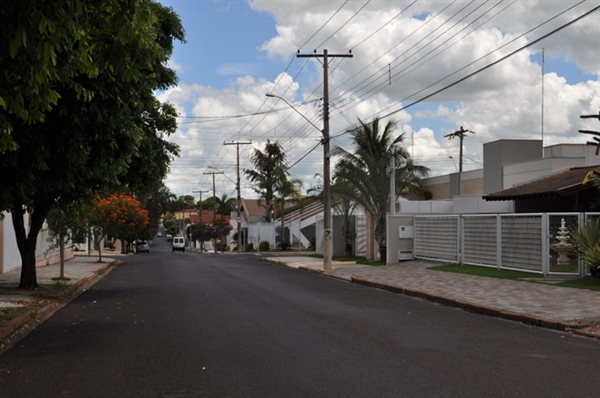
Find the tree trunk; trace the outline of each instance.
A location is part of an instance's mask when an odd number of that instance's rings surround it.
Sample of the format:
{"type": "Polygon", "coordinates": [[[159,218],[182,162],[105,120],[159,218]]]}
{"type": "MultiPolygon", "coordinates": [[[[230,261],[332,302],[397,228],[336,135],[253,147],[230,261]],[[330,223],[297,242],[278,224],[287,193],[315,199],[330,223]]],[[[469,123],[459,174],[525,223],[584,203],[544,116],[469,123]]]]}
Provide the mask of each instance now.
{"type": "Polygon", "coordinates": [[[285,240],[285,232],[284,217],[284,213],[282,209],[281,218],[281,245],[282,251],[286,246],[284,242],[285,240]]]}
{"type": "Polygon", "coordinates": [[[64,279],[65,278],[64,273],[64,257],[65,235],[61,233],[60,236],[60,244],[59,248],[60,256],[60,273],[59,277],[60,279],[64,279]]]}
{"type": "Polygon", "coordinates": [[[387,247],[388,246],[384,245],[385,246],[379,245],[380,257],[380,261],[381,261],[385,264],[387,264],[387,247]]]}
{"type": "Polygon", "coordinates": [[[265,208],[265,221],[269,223],[272,222],[272,217],[273,205],[271,201],[266,201],[265,208]]]}
{"type": "Polygon", "coordinates": [[[37,287],[36,262],[36,252],[37,238],[46,217],[52,206],[52,202],[49,204],[42,204],[36,205],[35,210],[30,215],[29,232],[26,231],[24,220],[25,210],[20,202],[14,204],[12,214],[12,220],[18,248],[20,253],[22,262],[19,288],[24,289],[33,289],[37,287]]]}
{"type": "Polygon", "coordinates": [[[379,247],[380,259],[383,263],[387,263],[387,248],[386,225],[385,216],[378,220],[377,224],[374,231],[375,239],[379,247]]]}
{"type": "Polygon", "coordinates": [[[98,248],[98,252],[99,258],[98,263],[102,263],[103,262],[102,257],[102,250],[101,245],[103,237],[104,239],[104,234],[100,234],[99,229],[95,229],[94,232],[94,241],[98,248]],[[97,237],[97,241],[96,239],[97,237]]]}

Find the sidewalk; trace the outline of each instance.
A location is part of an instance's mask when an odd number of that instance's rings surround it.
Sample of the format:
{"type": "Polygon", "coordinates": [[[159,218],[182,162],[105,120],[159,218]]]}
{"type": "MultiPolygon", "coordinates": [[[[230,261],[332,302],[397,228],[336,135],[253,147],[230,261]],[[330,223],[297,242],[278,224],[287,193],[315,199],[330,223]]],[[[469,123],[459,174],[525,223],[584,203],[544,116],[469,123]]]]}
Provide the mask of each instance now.
{"type": "Polygon", "coordinates": [[[323,273],[323,260],[308,257],[290,256],[288,257],[265,257],[267,261],[281,262],[292,268],[302,269],[349,281],[390,291],[419,297],[449,305],[463,308],[470,311],[514,320],[529,324],[562,330],[568,330],[588,323],[592,319],[600,320],[600,292],[582,289],[567,288],[548,284],[509,280],[430,270],[426,268],[441,264],[436,262],[417,260],[403,262],[399,264],[383,266],[372,266],[343,262],[332,262],[332,272],[323,273]]]}

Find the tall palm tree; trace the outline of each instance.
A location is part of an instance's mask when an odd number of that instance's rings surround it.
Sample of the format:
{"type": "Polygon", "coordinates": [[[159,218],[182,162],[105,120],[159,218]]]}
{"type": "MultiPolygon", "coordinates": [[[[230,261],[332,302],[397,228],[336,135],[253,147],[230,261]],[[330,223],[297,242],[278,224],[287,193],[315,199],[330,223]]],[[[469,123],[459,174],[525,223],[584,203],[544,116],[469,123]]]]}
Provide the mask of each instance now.
{"type": "Polygon", "coordinates": [[[244,172],[251,182],[257,183],[254,191],[260,195],[260,199],[265,201],[265,219],[268,223],[272,221],[273,203],[275,186],[280,178],[287,175],[286,169],[286,160],[282,145],[278,142],[272,142],[268,139],[263,150],[255,149],[250,161],[254,164],[254,169],[245,169],[244,172]]]}
{"type": "Polygon", "coordinates": [[[396,189],[395,196],[421,191],[420,179],[428,174],[429,168],[415,164],[410,155],[402,145],[404,138],[403,134],[394,137],[395,121],[388,121],[381,131],[381,121],[377,118],[368,124],[359,119],[359,126],[347,131],[352,137],[354,152],[348,151],[340,147],[333,148],[332,155],[340,157],[333,174],[335,180],[345,181],[353,187],[353,197],[360,206],[373,217],[375,226],[374,236],[379,246],[381,260],[386,261],[386,214],[390,207],[390,172],[389,167],[392,157],[395,161],[395,183],[396,189]]]}

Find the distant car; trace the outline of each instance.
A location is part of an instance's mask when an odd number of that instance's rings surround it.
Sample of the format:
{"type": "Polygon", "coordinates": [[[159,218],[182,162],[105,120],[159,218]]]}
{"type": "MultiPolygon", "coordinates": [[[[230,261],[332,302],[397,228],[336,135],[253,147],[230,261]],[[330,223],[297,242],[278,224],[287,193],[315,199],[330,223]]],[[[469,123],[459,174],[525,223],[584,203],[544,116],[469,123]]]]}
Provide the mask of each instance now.
{"type": "Polygon", "coordinates": [[[157,237],[162,237],[163,235],[163,233],[159,231],[157,234],[157,237]]]}
{"type": "Polygon", "coordinates": [[[173,236],[169,234],[167,234],[166,237],[168,241],[172,241],[173,240],[173,236]]]}
{"type": "Polygon", "coordinates": [[[145,252],[149,253],[150,251],[149,245],[147,241],[141,241],[137,243],[136,248],[137,253],[144,252],[145,252]]]}
{"type": "Polygon", "coordinates": [[[180,250],[184,252],[185,252],[185,240],[183,237],[179,236],[174,238],[173,237],[172,249],[173,253],[175,250],[180,250]]]}

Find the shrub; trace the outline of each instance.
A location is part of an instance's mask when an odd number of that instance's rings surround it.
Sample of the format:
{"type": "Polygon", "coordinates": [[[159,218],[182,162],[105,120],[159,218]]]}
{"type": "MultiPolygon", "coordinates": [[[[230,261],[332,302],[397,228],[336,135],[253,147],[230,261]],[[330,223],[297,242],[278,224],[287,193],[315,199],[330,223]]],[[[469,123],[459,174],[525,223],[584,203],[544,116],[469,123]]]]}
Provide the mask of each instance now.
{"type": "Polygon", "coordinates": [[[263,252],[271,250],[270,249],[270,243],[267,241],[261,241],[259,244],[259,251],[263,252]]]}
{"type": "Polygon", "coordinates": [[[600,224],[598,219],[591,219],[577,229],[570,230],[570,232],[572,239],[577,246],[578,257],[584,260],[589,269],[592,276],[600,277],[600,224]]]}
{"type": "Polygon", "coordinates": [[[248,252],[252,252],[254,250],[253,245],[253,243],[247,243],[245,247],[245,250],[244,251],[248,252]]]}
{"type": "Polygon", "coordinates": [[[277,247],[281,249],[282,251],[286,251],[290,249],[291,245],[290,246],[290,242],[286,241],[282,241],[278,243],[277,247]]]}

